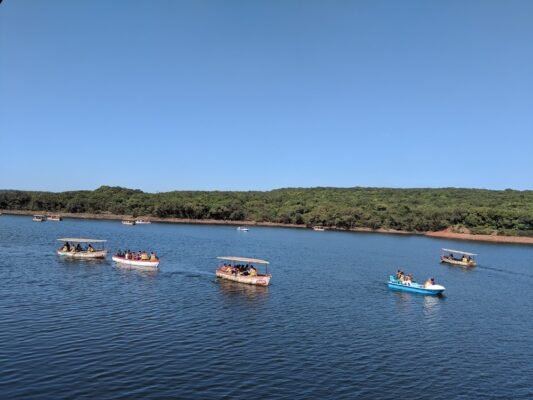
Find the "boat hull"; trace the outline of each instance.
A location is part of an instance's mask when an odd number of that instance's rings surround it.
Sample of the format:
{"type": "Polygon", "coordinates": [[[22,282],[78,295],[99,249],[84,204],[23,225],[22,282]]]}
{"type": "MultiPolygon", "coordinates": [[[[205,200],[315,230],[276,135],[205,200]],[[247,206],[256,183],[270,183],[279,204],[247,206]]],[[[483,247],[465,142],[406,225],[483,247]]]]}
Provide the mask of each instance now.
{"type": "Polygon", "coordinates": [[[72,258],[77,259],[105,259],[107,254],[107,250],[102,250],[91,252],[84,251],[78,252],[70,252],[59,250],[58,249],[57,254],[58,255],[64,257],[72,258]]]}
{"type": "Polygon", "coordinates": [[[148,268],[153,269],[157,269],[159,265],[160,261],[158,260],[154,261],[146,260],[133,260],[125,259],[124,257],[112,256],[112,260],[123,265],[134,267],[148,268]]]}
{"type": "Polygon", "coordinates": [[[452,265],[456,265],[466,267],[474,267],[478,264],[473,260],[469,261],[464,261],[452,259],[449,258],[444,256],[441,256],[441,263],[446,263],[452,265]]]}
{"type": "Polygon", "coordinates": [[[260,286],[268,286],[271,279],[271,275],[260,274],[256,276],[244,275],[237,275],[223,271],[220,269],[216,269],[216,276],[220,278],[246,284],[260,286]]]}
{"type": "Polygon", "coordinates": [[[439,295],[443,293],[446,287],[439,285],[432,285],[428,287],[418,284],[419,283],[402,282],[393,279],[389,279],[388,284],[388,288],[395,290],[399,290],[421,294],[430,295],[439,295]]]}

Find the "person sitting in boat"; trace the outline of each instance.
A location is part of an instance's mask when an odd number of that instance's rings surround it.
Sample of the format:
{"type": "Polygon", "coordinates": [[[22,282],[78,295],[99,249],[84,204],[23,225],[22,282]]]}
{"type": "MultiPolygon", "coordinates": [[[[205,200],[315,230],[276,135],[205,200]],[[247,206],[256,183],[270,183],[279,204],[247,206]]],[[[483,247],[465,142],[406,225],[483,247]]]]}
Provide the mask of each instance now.
{"type": "Polygon", "coordinates": [[[396,277],[397,280],[400,280],[400,278],[403,274],[401,270],[399,269],[398,269],[395,277],[396,277]]]}
{"type": "Polygon", "coordinates": [[[146,251],[143,251],[141,254],[141,260],[146,261],[150,260],[149,259],[148,255],[146,251]]]}
{"type": "Polygon", "coordinates": [[[251,267],[250,265],[249,274],[251,276],[257,276],[257,271],[253,265],[251,267]]]}
{"type": "Polygon", "coordinates": [[[79,252],[83,251],[83,250],[80,244],[78,243],[76,246],[74,251],[79,252]]]}
{"type": "Polygon", "coordinates": [[[432,276],[431,278],[427,278],[429,279],[424,283],[424,287],[427,288],[432,286],[435,285],[435,280],[432,276]]]}
{"type": "Polygon", "coordinates": [[[94,252],[95,250],[93,246],[91,245],[93,244],[89,244],[87,248],[87,251],[90,252],[94,252]]]}
{"type": "Polygon", "coordinates": [[[158,259],[155,253],[152,251],[150,255],[150,261],[157,261],[158,259]]]}

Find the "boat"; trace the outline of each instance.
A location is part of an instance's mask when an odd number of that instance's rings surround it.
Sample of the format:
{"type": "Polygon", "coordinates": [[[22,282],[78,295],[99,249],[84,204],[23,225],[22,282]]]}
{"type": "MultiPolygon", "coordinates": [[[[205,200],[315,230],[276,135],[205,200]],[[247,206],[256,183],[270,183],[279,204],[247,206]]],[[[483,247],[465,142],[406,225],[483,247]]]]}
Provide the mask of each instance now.
{"type": "Polygon", "coordinates": [[[62,221],[62,217],[58,215],[49,215],[51,216],[47,216],[47,221],[62,221]]]}
{"type": "Polygon", "coordinates": [[[135,224],[151,224],[151,221],[140,218],[135,220],[135,224]]]}
{"type": "Polygon", "coordinates": [[[74,238],[62,238],[56,240],[64,242],[63,246],[57,250],[57,255],[71,258],[82,259],[105,259],[108,251],[103,247],[106,240],[96,239],[74,238]],[[97,248],[93,247],[93,243],[101,246],[97,248]],[[87,247],[83,248],[82,244],[87,244],[87,247]],[[76,242],[76,246],[70,244],[76,242]]]}
{"type": "Polygon", "coordinates": [[[237,227],[237,230],[240,231],[248,232],[249,230],[249,228],[245,227],[237,227]]]}
{"type": "Polygon", "coordinates": [[[137,267],[149,269],[157,269],[159,265],[160,261],[159,259],[155,260],[142,260],[126,259],[125,256],[119,255],[113,255],[112,260],[121,265],[126,266],[137,267]]]}
{"type": "Polygon", "coordinates": [[[477,264],[475,257],[478,254],[456,250],[443,248],[440,258],[441,263],[444,263],[466,267],[475,267],[477,264]]]}
{"type": "Polygon", "coordinates": [[[325,228],[322,226],[314,226],[313,229],[315,231],[325,231],[325,228]]]}
{"type": "Polygon", "coordinates": [[[420,284],[416,282],[412,281],[402,281],[399,279],[397,279],[391,275],[389,276],[388,285],[389,288],[395,290],[400,290],[417,293],[429,295],[439,295],[443,293],[445,289],[445,286],[435,284],[429,285],[420,284]]]}
{"type": "Polygon", "coordinates": [[[134,220],[122,220],[122,223],[123,225],[127,225],[132,226],[136,224],[136,221],[134,220]]]}
{"type": "Polygon", "coordinates": [[[32,219],[35,222],[45,222],[46,220],[46,216],[44,215],[34,215],[32,219]]]}
{"type": "Polygon", "coordinates": [[[263,286],[268,286],[270,282],[272,275],[268,273],[268,266],[269,262],[264,260],[258,259],[230,256],[218,257],[216,258],[223,261],[216,270],[216,276],[219,278],[252,285],[263,286]],[[265,265],[266,273],[258,273],[254,265],[265,265]]]}

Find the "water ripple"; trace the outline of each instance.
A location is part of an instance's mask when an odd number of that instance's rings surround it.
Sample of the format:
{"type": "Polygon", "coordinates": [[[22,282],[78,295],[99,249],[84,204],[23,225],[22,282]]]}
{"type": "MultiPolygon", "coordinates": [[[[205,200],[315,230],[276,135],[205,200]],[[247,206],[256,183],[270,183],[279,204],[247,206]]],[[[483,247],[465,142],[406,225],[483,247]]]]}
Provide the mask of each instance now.
{"type": "Polygon", "coordinates": [[[120,223],[66,220],[60,224],[34,224],[21,217],[2,217],[0,228],[0,250],[11,257],[0,259],[0,365],[0,395],[10,399],[147,399],[151,398],[210,399],[308,399],[312,398],[441,399],[532,398],[530,378],[533,374],[533,325],[528,321],[533,258],[529,248],[481,244],[472,249],[491,263],[470,271],[438,264],[439,243],[422,237],[402,238],[393,236],[332,233],[318,236],[313,232],[255,227],[246,238],[225,227],[157,225],[124,230],[120,223]],[[58,259],[53,253],[55,238],[71,232],[85,232],[90,236],[109,238],[110,248],[140,248],[154,242],[163,261],[159,272],[121,268],[110,262],[81,262],[58,259]],[[270,259],[273,279],[269,288],[246,286],[214,278],[215,256],[222,254],[242,254],[270,259]],[[429,297],[390,291],[384,283],[388,274],[394,271],[399,260],[420,279],[433,275],[448,288],[444,297],[429,297]]]}

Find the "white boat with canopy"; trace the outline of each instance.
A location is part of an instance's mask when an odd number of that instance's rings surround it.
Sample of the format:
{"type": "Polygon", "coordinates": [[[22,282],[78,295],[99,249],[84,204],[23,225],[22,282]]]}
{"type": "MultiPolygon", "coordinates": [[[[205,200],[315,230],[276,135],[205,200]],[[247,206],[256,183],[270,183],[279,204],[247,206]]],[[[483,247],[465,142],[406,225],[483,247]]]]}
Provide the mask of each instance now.
{"type": "Polygon", "coordinates": [[[158,257],[152,252],[153,256],[152,258],[148,253],[145,252],[140,255],[131,253],[119,253],[112,256],[112,260],[118,264],[121,264],[121,266],[128,266],[137,268],[154,270],[158,268],[160,261],[158,257]]]}
{"type": "Polygon", "coordinates": [[[46,220],[46,216],[44,215],[34,215],[32,219],[35,222],[45,222],[46,220]]]}
{"type": "Polygon", "coordinates": [[[473,267],[477,265],[475,258],[478,254],[463,251],[443,248],[442,253],[440,260],[443,263],[445,263],[467,267],[473,267]]]}
{"type": "Polygon", "coordinates": [[[135,224],[151,224],[151,221],[146,219],[140,218],[139,218],[135,220],[135,224]]]}
{"type": "Polygon", "coordinates": [[[122,223],[123,225],[127,225],[132,226],[136,224],[136,221],[134,220],[122,220],[122,223]]]}
{"type": "Polygon", "coordinates": [[[221,262],[219,266],[216,270],[216,276],[220,278],[246,284],[262,286],[268,286],[270,282],[272,275],[268,273],[268,268],[269,262],[265,260],[251,258],[228,256],[224,257],[217,257],[221,262]],[[259,273],[254,265],[265,265],[265,273],[259,273]]]}
{"type": "Polygon", "coordinates": [[[56,240],[64,242],[63,246],[57,250],[57,254],[61,256],[80,259],[101,259],[106,258],[107,250],[103,247],[106,240],[96,239],[74,238],[62,238],[56,240]]]}

